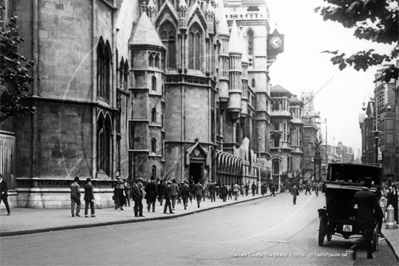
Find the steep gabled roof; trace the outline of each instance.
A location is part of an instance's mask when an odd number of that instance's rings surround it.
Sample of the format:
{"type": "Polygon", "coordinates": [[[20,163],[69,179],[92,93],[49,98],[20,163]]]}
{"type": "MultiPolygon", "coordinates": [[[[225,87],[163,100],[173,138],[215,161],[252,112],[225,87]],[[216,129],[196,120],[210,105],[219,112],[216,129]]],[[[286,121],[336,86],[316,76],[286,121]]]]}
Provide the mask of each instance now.
{"type": "Polygon", "coordinates": [[[132,34],[129,43],[131,45],[150,45],[160,47],[165,49],[164,45],[160,39],[158,34],[155,29],[152,23],[148,17],[146,12],[143,12],[140,17],[136,27],[135,28],[132,32],[132,34]]]}

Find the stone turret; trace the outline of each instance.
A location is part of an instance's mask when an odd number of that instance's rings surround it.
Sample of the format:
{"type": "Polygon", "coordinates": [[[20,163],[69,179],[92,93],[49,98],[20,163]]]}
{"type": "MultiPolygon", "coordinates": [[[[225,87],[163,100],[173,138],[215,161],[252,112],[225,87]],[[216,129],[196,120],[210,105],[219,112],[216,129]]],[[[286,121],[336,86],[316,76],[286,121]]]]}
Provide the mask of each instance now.
{"type": "Polygon", "coordinates": [[[230,37],[229,46],[229,55],[230,59],[229,70],[229,79],[230,83],[229,90],[229,98],[228,111],[230,114],[232,119],[234,120],[238,119],[241,111],[242,82],[242,64],[241,66],[242,51],[241,42],[238,33],[237,26],[235,20],[233,20],[233,23],[230,37]]]}
{"type": "Polygon", "coordinates": [[[219,39],[220,44],[219,57],[219,96],[222,106],[226,104],[229,100],[229,42],[230,36],[223,4],[223,0],[219,0],[216,11],[216,13],[218,24],[217,31],[219,39]]]}
{"type": "Polygon", "coordinates": [[[244,42],[243,33],[241,29],[239,32],[239,37],[241,45],[242,57],[241,61],[242,71],[242,101],[241,106],[242,108],[240,116],[242,120],[249,115],[248,114],[248,104],[249,100],[248,95],[248,65],[247,46],[245,40],[244,42]]]}

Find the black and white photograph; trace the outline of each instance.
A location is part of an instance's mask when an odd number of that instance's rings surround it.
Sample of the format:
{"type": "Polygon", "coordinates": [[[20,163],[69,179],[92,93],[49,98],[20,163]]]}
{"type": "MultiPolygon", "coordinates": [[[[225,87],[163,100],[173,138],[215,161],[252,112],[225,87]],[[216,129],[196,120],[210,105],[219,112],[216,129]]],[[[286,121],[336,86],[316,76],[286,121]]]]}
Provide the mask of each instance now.
{"type": "Polygon", "coordinates": [[[0,262],[2,266],[81,265],[249,265],[379,266],[399,265],[398,193],[399,189],[399,0],[35,0],[0,0],[0,262]]]}

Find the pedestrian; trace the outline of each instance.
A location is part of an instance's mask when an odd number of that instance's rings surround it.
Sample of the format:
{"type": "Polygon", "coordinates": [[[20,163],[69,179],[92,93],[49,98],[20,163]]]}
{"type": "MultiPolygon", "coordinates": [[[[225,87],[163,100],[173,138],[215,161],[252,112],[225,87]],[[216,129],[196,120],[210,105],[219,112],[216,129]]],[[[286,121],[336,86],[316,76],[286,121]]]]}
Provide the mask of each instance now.
{"type": "Polygon", "coordinates": [[[253,182],[251,187],[253,196],[255,196],[256,190],[256,186],[254,182],[253,182]]]}
{"type": "Polygon", "coordinates": [[[271,195],[276,196],[275,193],[275,187],[273,183],[272,185],[271,183],[270,188],[271,195]]]}
{"type": "Polygon", "coordinates": [[[317,198],[318,196],[319,188],[317,184],[314,189],[316,196],[317,198]]]}
{"type": "Polygon", "coordinates": [[[396,185],[397,184],[393,184],[387,196],[387,207],[392,206],[394,210],[393,217],[395,222],[398,223],[398,189],[396,185]]]}
{"type": "Polygon", "coordinates": [[[203,188],[201,183],[198,180],[197,183],[195,186],[195,194],[197,202],[197,205],[199,209],[200,207],[201,200],[203,188]]]}
{"type": "Polygon", "coordinates": [[[357,221],[361,227],[362,236],[354,243],[348,251],[347,249],[347,254],[351,256],[352,259],[356,260],[356,254],[357,250],[360,246],[365,245],[367,252],[367,259],[372,259],[373,257],[372,252],[373,254],[372,240],[374,232],[375,217],[378,221],[382,215],[382,211],[377,199],[376,195],[370,190],[372,182],[372,177],[365,177],[364,182],[364,189],[355,193],[352,203],[353,208],[357,204],[357,221]]]}
{"type": "Polygon", "coordinates": [[[293,204],[296,205],[296,200],[298,195],[299,197],[299,191],[295,184],[294,184],[292,188],[291,189],[291,193],[293,197],[293,204]]]}
{"type": "Polygon", "coordinates": [[[164,192],[163,194],[165,187],[164,180],[160,180],[159,184],[157,186],[158,196],[158,200],[160,204],[160,206],[162,206],[164,197],[164,192]]]}
{"type": "Polygon", "coordinates": [[[228,190],[227,186],[222,183],[220,188],[221,200],[222,198],[223,202],[226,202],[227,194],[228,194],[228,190]]]}
{"type": "Polygon", "coordinates": [[[135,204],[134,207],[134,213],[135,217],[144,217],[143,214],[143,206],[142,202],[143,196],[142,181],[140,177],[138,180],[137,178],[132,186],[132,197],[135,204]]]}
{"type": "Polygon", "coordinates": [[[124,181],[124,185],[125,199],[125,206],[130,207],[130,203],[131,191],[131,187],[129,183],[128,183],[126,178],[122,181],[124,181]]]}
{"type": "Polygon", "coordinates": [[[188,199],[190,195],[190,190],[186,181],[184,181],[183,186],[182,184],[180,195],[181,193],[181,197],[183,201],[184,209],[186,210],[188,203],[188,199]]]}
{"type": "Polygon", "coordinates": [[[227,191],[227,199],[232,199],[232,186],[228,185],[226,185],[227,191]]]}
{"type": "Polygon", "coordinates": [[[245,185],[245,195],[248,196],[249,189],[249,185],[248,181],[245,185]]]}
{"type": "Polygon", "coordinates": [[[178,194],[178,186],[175,179],[173,179],[171,184],[170,185],[171,194],[172,198],[172,210],[175,210],[176,201],[178,194]]]}
{"type": "Polygon", "coordinates": [[[306,196],[308,191],[311,196],[310,185],[311,184],[306,184],[305,190],[306,188],[305,193],[306,196]]]}
{"type": "Polygon", "coordinates": [[[94,197],[92,183],[90,178],[88,178],[86,179],[86,183],[84,186],[85,193],[84,197],[85,203],[85,216],[87,219],[88,215],[88,209],[90,205],[91,214],[91,217],[95,217],[94,201],[95,199],[94,197]]]}
{"type": "Polygon", "coordinates": [[[7,216],[11,216],[9,215],[11,214],[9,205],[8,200],[8,188],[7,183],[4,179],[3,181],[3,176],[4,175],[0,174],[0,191],[1,189],[0,203],[1,205],[1,201],[3,201],[7,211],[7,216]]]}
{"type": "Polygon", "coordinates": [[[235,184],[233,186],[233,191],[235,200],[237,201],[240,189],[240,187],[237,183],[236,181],[235,184]]]}
{"type": "Polygon", "coordinates": [[[125,187],[123,179],[119,176],[117,177],[117,181],[114,188],[114,201],[115,209],[116,211],[119,207],[122,211],[124,210],[123,207],[125,204],[125,187]]]}
{"type": "Polygon", "coordinates": [[[81,202],[80,197],[80,190],[79,181],[80,181],[78,176],[77,175],[74,179],[74,182],[70,185],[71,193],[71,197],[70,195],[71,201],[71,209],[72,217],[74,217],[75,215],[75,203],[76,205],[76,216],[80,218],[80,214],[79,216],[81,202]]]}
{"type": "Polygon", "coordinates": [[[214,182],[215,181],[211,181],[209,185],[208,192],[209,190],[211,202],[215,202],[216,200],[216,186],[214,182]]]}
{"type": "Polygon", "coordinates": [[[171,198],[172,198],[170,186],[172,181],[168,180],[165,186],[165,188],[163,192],[165,200],[164,211],[163,213],[166,214],[167,209],[169,208],[169,212],[170,214],[174,214],[173,210],[172,212],[171,202],[171,198]]]}
{"type": "Polygon", "coordinates": [[[261,193],[263,197],[266,193],[266,185],[263,183],[262,182],[261,189],[261,193]]]}
{"type": "Polygon", "coordinates": [[[147,209],[150,213],[151,205],[152,207],[152,212],[155,212],[155,206],[157,194],[157,187],[155,183],[155,178],[153,177],[151,177],[150,182],[146,185],[145,190],[145,196],[147,203],[147,209]]]}

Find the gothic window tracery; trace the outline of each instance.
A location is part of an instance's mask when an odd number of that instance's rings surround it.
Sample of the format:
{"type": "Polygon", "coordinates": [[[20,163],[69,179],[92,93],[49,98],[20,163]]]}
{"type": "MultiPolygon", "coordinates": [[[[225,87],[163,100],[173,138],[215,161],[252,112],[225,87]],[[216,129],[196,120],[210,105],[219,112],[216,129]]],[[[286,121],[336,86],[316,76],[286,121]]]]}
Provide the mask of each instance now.
{"type": "Polygon", "coordinates": [[[112,55],[110,46],[108,40],[105,44],[101,36],[97,48],[97,96],[107,102],[109,102],[110,96],[111,73],[111,69],[112,55]]]}
{"type": "Polygon", "coordinates": [[[253,55],[254,38],[254,32],[251,30],[250,29],[247,33],[248,47],[248,55],[253,55]]]}
{"type": "Polygon", "coordinates": [[[156,77],[154,76],[152,76],[151,83],[152,91],[156,91],[157,85],[156,77]]]}
{"type": "Polygon", "coordinates": [[[190,29],[189,36],[189,68],[192,69],[201,70],[202,56],[203,53],[202,48],[202,31],[198,24],[194,24],[190,29]]]}
{"type": "Polygon", "coordinates": [[[101,113],[97,121],[97,171],[102,172],[111,177],[111,161],[112,155],[111,157],[112,149],[112,131],[111,120],[108,114],[105,116],[101,113]]]}
{"type": "Polygon", "coordinates": [[[176,68],[176,41],[175,43],[176,36],[175,29],[171,22],[167,21],[160,28],[160,35],[162,42],[167,50],[166,55],[166,66],[171,69],[176,68]]]}

